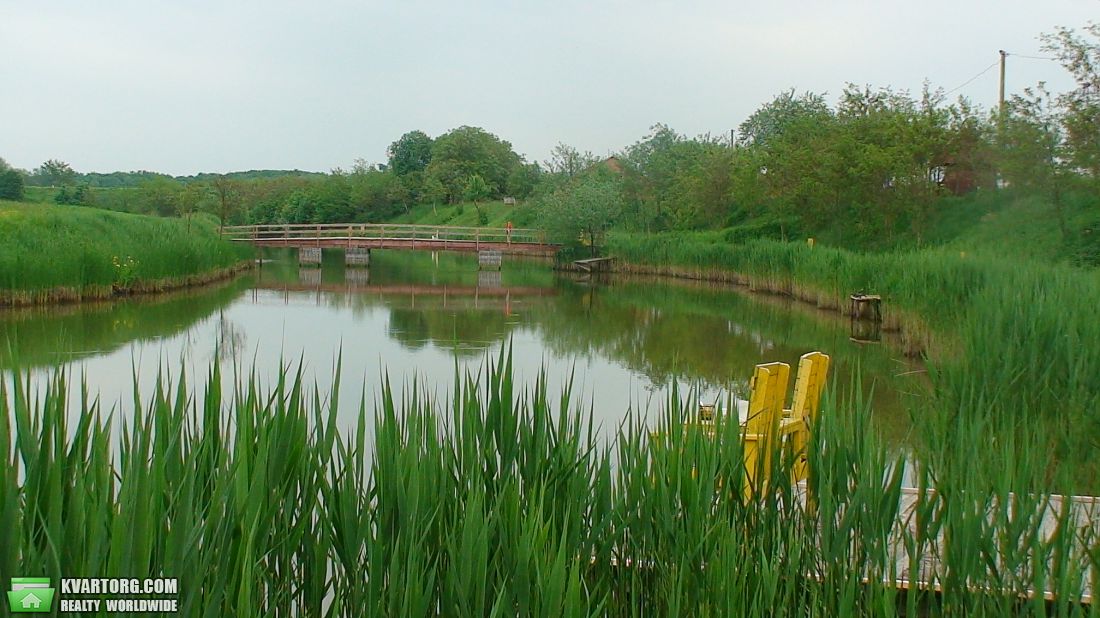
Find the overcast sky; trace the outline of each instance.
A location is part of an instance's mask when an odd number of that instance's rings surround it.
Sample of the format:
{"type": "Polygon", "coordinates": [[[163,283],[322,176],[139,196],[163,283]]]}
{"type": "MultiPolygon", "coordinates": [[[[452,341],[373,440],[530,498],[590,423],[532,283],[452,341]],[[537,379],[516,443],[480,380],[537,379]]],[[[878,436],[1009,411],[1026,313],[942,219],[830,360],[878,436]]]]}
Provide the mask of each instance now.
{"type": "MultiPolygon", "coordinates": [[[[27,170],[50,158],[63,159],[81,172],[147,169],[177,174],[271,168],[325,171],[350,166],[357,157],[381,163],[388,145],[408,130],[421,129],[434,137],[462,124],[482,127],[508,141],[529,160],[543,161],[558,141],[604,156],[641,139],[654,123],[665,123],[683,134],[724,134],[785,88],[826,93],[832,103],[848,82],[919,91],[924,80],[951,91],[999,60],[997,50],[1042,57],[1038,35],[1060,26],[1079,28],[1100,17],[1100,0],[754,1],[436,1],[266,0],[262,2],[179,0],[175,2],[103,0],[94,1],[0,0],[0,157],[27,170]]],[[[1043,80],[1058,91],[1072,84],[1056,62],[1008,57],[1008,93],[1043,80]]],[[[956,92],[987,108],[996,104],[998,70],[994,67],[956,92]]]]}

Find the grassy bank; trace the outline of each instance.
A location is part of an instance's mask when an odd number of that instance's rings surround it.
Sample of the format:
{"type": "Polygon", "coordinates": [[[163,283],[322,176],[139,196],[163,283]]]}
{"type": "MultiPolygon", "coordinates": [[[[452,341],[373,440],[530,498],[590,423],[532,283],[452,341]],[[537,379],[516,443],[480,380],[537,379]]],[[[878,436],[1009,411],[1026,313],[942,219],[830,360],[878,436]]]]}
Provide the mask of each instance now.
{"type": "Polygon", "coordinates": [[[1014,271],[1018,264],[1007,264],[988,257],[975,257],[945,250],[937,250],[888,253],[857,253],[834,248],[769,240],[729,242],[722,232],[639,234],[616,233],[610,236],[606,252],[624,261],[623,269],[683,277],[731,282],[765,292],[788,295],[828,310],[847,311],[850,294],[861,291],[883,295],[885,305],[884,328],[909,332],[917,352],[931,345],[934,332],[925,323],[954,323],[962,316],[989,276],[1004,276],[1014,271]]]}
{"type": "MultiPolygon", "coordinates": [[[[790,482],[778,482],[758,500],[743,500],[744,466],[735,424],[726,424],[718,441],[681,428],[686,413],[674,394],[654,427],[630,419],[612,445],[591,434],[586,415],[567,392],[556,398],[541,384],[517,385],[505,357],[476,377],[458,377],[449,399],[420,392],[401,406],[385,387],[353,436],[337,432],[334,412],[339,393],[311,394],[300,374],[289,374],[267,387],[246,378],[229,394],[214,364],[202,399],[189,398],[181,375],[174,386],[166,379],[148,401],[133,401],[134,420],[110,421],[96,401],[83,397],[78,423],[66,422],[67,389],[61,376],[35,398],[24,380],[5,381],[0,399],[0,525],[9,541],[0,545],[0,580],[13,575],[179,577],[181,615],[621,616],[738,615],[1096,615],[1080,603],[1085,569],[1097,567],[1095,528],[1073,526],[1070,510],[1052,515],[1062,525],[1042,533],[1042,497],[1012,490],[1026,489],[1042,475],[1041,455],[1031,442],[978,446],[984,426],[964,420],[953,429],[967,439],[940,442],[937,457],[913,461],[910,475],[926,492],[913,504],[911,527],[898,524],[910,515],[897,508],[906,461],[891,458],[863,424],[867,413],[858,402],[839,407],[830,396],[815,432],[809,486],[817,507],[810,510],[790,482]],[[933,553],[941,558],[920,574],[941,593],[903,593],[890,583],[933,553]],[[999,457],[968,459],[977,448],[994,449],[999,457]],[[1046,590],[1058,595],[1050,605],[1033,593],[1046,590]],[[650,428],[665,434],[658,448],[649,439],[650,428]],[[890,554],[901,547],[913,557],[897,561],[890,554]]],[[[775,478],[782,479],[787,460],[775,458],[775,478]]]]}
{"type": "Polygon", "coordinates": [[[1100,306],[1100,271],[984,255],[969,255],[943,249],[877,254],[866,254],[804,244],[762,240],[731,245],[718,232],[688,235],[613,235],[607,250],[637,269],[683,276],[733,281],[766,291],[787,294],[824,308],[844,310],[849,294],[859,291],[883,295],[886,326],[901,329],[912,348],[926,351],[931,359],[936,413],[945,415],[947,426],[962,409],[987,417],[1013,418],[1019,430],[1044,433],[1055,458],[1075,465],[1100,466],[1095,447],[1100,430],[1100,320],[1095,319],[1095,307],[1100,306]]]}
{"type": "Polygon", "coordinates": [[[131,215],[89,208],[0,202],[0,237],[5,238],[0,250],[0,304],[28,304],[108,297],[120,293],[138,293],[196,284],[227,276],[252,254],[250,248],[232,245],[218,237],[215,223],[209,217],[197,216],[187,220],[131,215]]]}

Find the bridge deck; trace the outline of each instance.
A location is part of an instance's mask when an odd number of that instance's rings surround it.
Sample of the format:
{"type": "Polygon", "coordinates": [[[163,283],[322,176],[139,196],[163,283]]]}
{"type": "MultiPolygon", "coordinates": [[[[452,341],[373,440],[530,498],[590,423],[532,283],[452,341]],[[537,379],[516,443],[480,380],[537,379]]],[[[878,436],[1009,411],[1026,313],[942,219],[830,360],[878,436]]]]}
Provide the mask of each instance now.
{"type": "Polygon", "coordinates": [[[554,255],[561,245],[546,242],[544,234],[540,230],[513,228],[495,228],[393,224],[288,224],[274,225],[233,226],[225,227],[222,234],[235,241],[252,243],[259,246],[294,247],[406,249],[468,251],[498,250],[504,253],[546,255],[554,255]]]}

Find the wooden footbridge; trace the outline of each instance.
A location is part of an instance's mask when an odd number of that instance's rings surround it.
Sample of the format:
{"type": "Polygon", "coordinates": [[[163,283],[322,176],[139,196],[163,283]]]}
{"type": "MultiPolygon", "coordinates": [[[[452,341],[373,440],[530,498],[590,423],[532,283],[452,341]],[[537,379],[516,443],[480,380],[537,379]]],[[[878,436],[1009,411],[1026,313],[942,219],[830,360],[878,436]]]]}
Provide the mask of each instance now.
{"type": "Polygon", "coordinates": [[[280,224],[229,226],[223,228],[223,235],[237,242],[248,242],[258,246],[304,248],[361,249],[395,249],[464,251],[468,252],[497,251],[502,253],[553,256],[560,248],[559,244],[547,242],[544,232],[533,229],[390,224],[337,223],[333,224],[280,224]]]}

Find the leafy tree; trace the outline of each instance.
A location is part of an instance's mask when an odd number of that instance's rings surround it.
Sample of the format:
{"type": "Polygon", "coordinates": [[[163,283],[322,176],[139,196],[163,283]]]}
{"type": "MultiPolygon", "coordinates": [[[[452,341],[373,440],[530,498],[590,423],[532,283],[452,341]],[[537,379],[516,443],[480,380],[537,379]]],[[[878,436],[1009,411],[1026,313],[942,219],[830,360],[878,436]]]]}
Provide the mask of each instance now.
{"type": "Polygon", "coordinates": [[[416,130],[405,133],[388,148],[389,168],[395,175],[402,176],[416,172],[422,172],[432,160],[432,154],[433,140],[422,131],[416,130]]]}
{"type": "Polygon", "coordinates": [[[191,218],[194,213],[199,210],[201,204],[205,196],[205,188],[197,183],[185,183],[172,198],[172,202],[177,216],[187,220],[188,228],[190,230],[191,218]]]}
{"type": "MultiPolygon", "coordinates": [[[[926,86],[919,101],[903,92],[848,85],[835,112],[825,106],[816,94],[797,98],[788,91],[754,114],[742,129],[742,140],[730,163],[736,180],[731,189],[735,210],[756,216],[767,215],[779,223],[780,235],[826,229],[859,235],[874,242],[888,242],[906,226],[919,240],[937,198],[942,195],[947,166],[960,165],[973,176],[988,163],[988,149],[981,144],[989,135],[970,109],[962,106],[944,106],[942,94],[926,86]]],[[[715,181],[710,184],[712,191],[722,186],[715,181]]]]}
{"type": "Polygon", "coordinates": [[[1004,178],[1010,185],[1025,191],[1042,195],[1048,199],[1063,236],[1068,237],[1069,231],[1064,210],[1063,191],[1067,180],[1072,174],[1072,158],[1067,156],[1063,130],[1053,99],[1045,89],[1041,87],[1025,89],[1023,94],[1013,96],[1006,104],[1006,112],[1000,120],[1001,170],[1004,178]]]}
{"type": "Polygon", "coordinates": [[[797,97],[793,89],[782,93],[756,111],[739,126],[738,133],[738,144],[742,146],[766,146],[770,142],[780,137],[794,126],[802,123],[807,119],[826,119],[831,113],[821,94],[807,92],[797,97]]]}
{"type": "Polygon", "coordinates": [[[472,175],[479,175],[491,189],[493,196],[507,190],[507,181],[513,168],[521,164],[522,160],[512,149],[511,144],[478,127],[462,126],[437,138],[432,147],[432,158],[425,171],[425,182],[429,176],[439,181],[447,190],[449,200],[455,201],[461,198],[467,181],[472,175]]]}
{"type": "Polygon", "coordinates": [[[439,179],[433,176],[429,176],[424,180],[420,196],[420,202],[428,204],[437,205],[447,202],[447,189],[439,179]]]}
{"type": "Polygon", "coordinates": [[[413,199],[413,192],[410,186],[414,183],[408,181],[420,173],[413,173],[397,179],[389,184],[385,195],[387,200],[394,205],[399,206],[408,212],[413,199]]]}
{"type": "Polygon", "coordinates": [[[696,227],[701,223],[697,213],[697,205],[692,203],[691,177],[699,169],[700,161],[719,147],[716,141],[707,136],[689,140],[665,125],[658,124],[651,128],[650,135],[628,148],[624,159],[623,186],[627,209],[640,227],[657,230],[672,227],[696,227]]]}
{"type": "Polygon", "coordinates": [[[538,201],[536,207],[539,213],[538,226],[547,231],[549,237],[565,244],[575,245],[579,243],[589,245],[592,254],[596,256],[598,246],[602,243],[607,230],[617,222],[623,211],[623,200],[621,180],[606,174],[589,174],[578,177],[572,182],[538,201]]]}
{"type": "Polygon", "coordinates": [[[511,197],[520,198],[526,198],[532,194],[542,178],[542,170],[538,163],[532,163],[528,164],[522,163],[512,168],[508,176],[507,183],[508,191],[511,197]]]}
{"type": "Polygon", "coordinates": [[[215,198],[219,227],[223,228],[239,207],[241,196],[241,190],[238,182],[223,174],[218,176],[211,182],[210,186],[215,198]]]}
{"type": "Polygon", "coordinates": [[[485,200],[493,190],[479,174],[472,174],[467,180],[463,190],[463,200],[477,203],[478,202],[485,200]]]}
{"type": "Polygon", "coordinates": [[[281,205],[277,217],[277,222],[287,224],[299,224],[308,222],[312,218],[313,208],[309,198],[308,193],[304,190],[299,189],[290,194],[281,205]]]}
{"type": "Polygon", "coordinates": [[[140,187],[139,197],[142,212],[166,216],[176,215],[176,197],[182,188],[182,184],[172,179],[163,177],[156,178],[143,182],[140,187]]]}
{"type": "Polygon", "coordinates": [[[1056,32],[1042,35],[1043,50],[1056,56],[1065,69],[1071,74],[1077,84],[1076,88],[1057,97],[1057,103],[1060,108],[1060,121],[1064,130],[1065,154],[1069,162],[1075,169],[1086,173],[1095,182],[1100,182],[1100,23],[1092,23],[1085,27],[1083,36],[1071,29],[1059,28],[1056,32]]]}
{"type": "Polygon", "coordinates": [[[59,186],[70,185],[75,182],[77,175],[69,164],[59,160],[50,159],[34,170],[33,176],[37,184],[45,186],[59,186]]]}
{"type": "MultiPolygon", "coordinates": [[[[351,201],[351,186],[350,175],[338,170],[334,170],[327,177],[311,180],[308,184],[307,192],[313,207],[307,222],[314,223],[341,223],[350,222],[355,219],[355,213],[351,201]]],[[[380,172],[372,172],[376,174],[385,175],[380,172]]]]}
{"type": "Polygon", "coordinates": [[[351,211],[351,217],[354,221],[369,222],[377,222],[384,221],[400,212],[401,206],[392,202],[395,194],[394,185],[400,183],[401,179],[393,174],[374,170],[368,170],[353,173],[348,176],[349,194],[349,203],[351,211]]]}
{"type": "Polygon", "coordinates": [[[239,207],[241,218],[245,223],[254,224],[267,224],[276,223],[280,206],[280,200],[290,191],[289,187],[294,184],[303,182],[301,178],[284,178],[265,180],[239,180],[239,188],[241,196],[241,202],[239,207]]]}
{"type": "Polygon", "coordinates": [[[658,124],[651,127],[650,134],[627,149],[625,156],[626,170],[623,186],[624,197],[632,216],[642,227],[661,229],[668,226],[668,218],[662,207],[666,201],[663,197],[664,190],[669,187],[675,176],[676,147],[685,139],[666,125],[658,124]]]}
{"type": "Polygon", "coordinates": [[[946,190],[959,194],[978,188],[995,186],[995,141],[994,126],[988,118],[983,118],[979,113],[966,99],[960,98],[957,103],[947,108],[946,144],[943,159],[945,164],[943,184],[946,190]]]}
{"type": "Polygon", "coordinates": [[[67,186],[62,186],[54,198],[55,203],[65,205],[91,205],[95,203],[94,194],[91,188],[85,184],[81,184],[75,187],[67,186]]]}
{"type": "Polygon", "coordinates": [[[22,174],[16,170],[8,168],[0,170],[0,199],[14,200],[18,201],[24,199],[24,179],[22,174]]]}
{"type": "Polygon", "coordinates": [[[454,161],[447,161],[437,160],[432,162],[426,170],[424,176],[424,185],[427,186],[430,182],[433,186],[437,185],[443,188],[443,198],[440,202],[455,202],[461,200],[461,192],[467,176],[464,176],[462,167],[454,161]]]}
{"type": "Polygon", "coordinates": [[[851,150],[854,146],[854,141],[841,138],[842,128],[834,117],[819,120],[804,116],[791,120],[782,132],[775,135],[761,145],[747,148],[748,155],[741,160],[750,166],[739,175],[746,178],[749,184],[739,193],[752,195],[759,200],[754,214],[759,215],[765,211],[779,222],[780,236],[785,238],[794,226],[813,227],[823,225],[838,216],[849,204],[845,194],[850,190],[846,176],[847,168],[842,162],[853,160],[851,150]]]}
{"type": "Polygon", "coordinates": [[[848,170],[829,181],[843,179],[847,186],[844,197],[846,201],[859,207],[861,231],[868,234],[884,233],[890,238],[906,220],[919,241],[929,209],[941,191],[933,169],[942,166],[949,156],[945,149],[948,143],[946,131],[949,115],[942,105],[942,95],[925,87],[921,100],[916,101],[906,93],[899,93],[887,88],[874,90],[849,86],[845,90],[837,114],[840,125],[840,134],[851,146],[848,170]]]}
{"type": "Polygon", "coordinates": [[[551,151],[551,158],[545,162],[546,168],[550,174],[560,175],[571,178],[589,168],[598,161],[598,157],[587,151],[582,153],[572,146],[559,142],[551,151]]]}
{"type": "Polygon", "coordinates": [[[733,195],[734,177],[732,173],[735,150],[711,143],[700,149],[693,159],[691,165],[676,184],[674,188],[677,197],[678,207],[674,210],[680,227],[695,228],[721,227],[727,224],[733,215],[733,195]]]}

